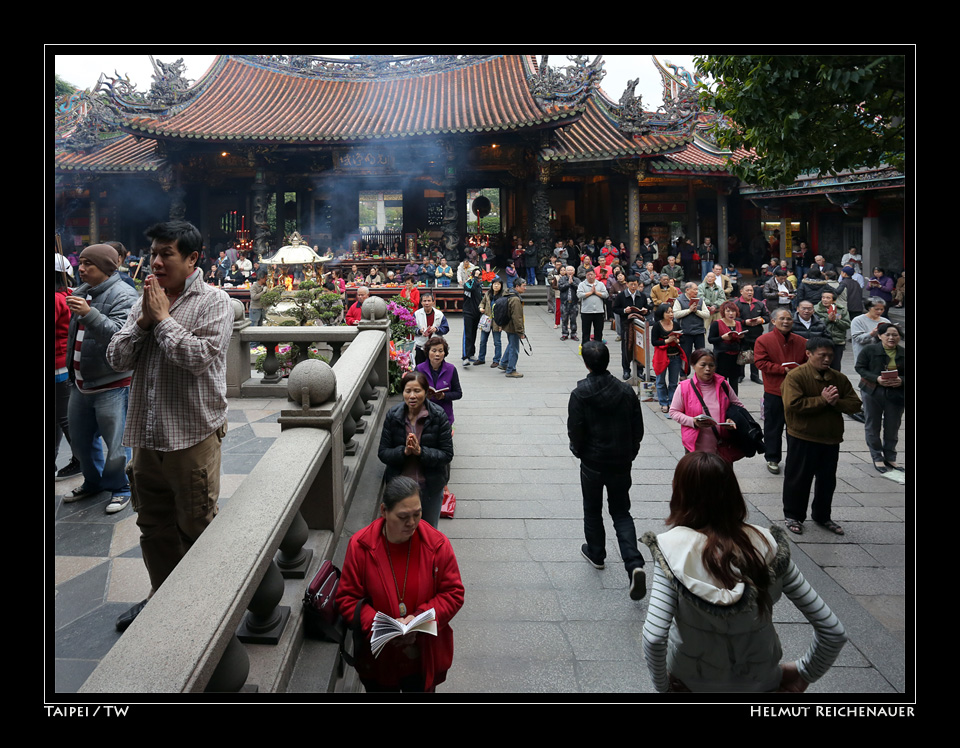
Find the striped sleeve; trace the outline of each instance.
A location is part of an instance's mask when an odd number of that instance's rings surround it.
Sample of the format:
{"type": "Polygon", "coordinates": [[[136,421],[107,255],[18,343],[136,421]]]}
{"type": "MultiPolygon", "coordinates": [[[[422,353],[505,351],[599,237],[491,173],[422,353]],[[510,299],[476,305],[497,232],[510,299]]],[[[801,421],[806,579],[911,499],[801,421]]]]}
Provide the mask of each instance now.
{"type": "Polygon", "coordinates": [[[805,579],[792,560],[784,576],[783,591],[796,606],[813,627],[814,631],[813,641],[803,658],[797,662],[799,673],[809,683],[813,683],[825,674],[833,664],[847,640],[844,628],[835,615],[805,579]]]}
{"type": "Polygon", "coordinates": [[[653,584],[642,634],[644,655],[655,687],[658,692],[664,693],[668,691],[669,685],[666,663],[667,644],[670,627],[676,613],[678,604],[677,592],[669,582],[658,564],[654,564],[653,584]]]}

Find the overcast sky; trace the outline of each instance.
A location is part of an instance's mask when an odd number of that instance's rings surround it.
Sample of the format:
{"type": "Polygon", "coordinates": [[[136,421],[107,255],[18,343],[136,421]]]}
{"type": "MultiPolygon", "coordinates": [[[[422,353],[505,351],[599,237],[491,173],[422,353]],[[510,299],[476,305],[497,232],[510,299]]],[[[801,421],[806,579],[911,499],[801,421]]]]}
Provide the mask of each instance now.
{"type": "MultiPolygon", "coordinates": [[[[148,54],[153,54],[155,58],[170,63],[183,56],[186,66],[186,76],[195,81],[203,76],[216,55],[193,55],[181,54],[188,46],[171,51],[163,51],[170,48],[147,49],[143,54],[111,54],[108,48],[102,54],[56,54],[53,59],[56,72],[66,81],[80,88],[89,89],[95,85],[101,73],[128,75],[139,91],[146,93],[150,88],[153,71],[148,54]]],[[[655,110],[662,102],[662,81],[650,55],[656,54],[661,62],[668,61],[682,65],[693,72],[693,55],[672,53],[667,48],[638,55],[603,54],[606,75],[600,85],[609,98],[616,102],[624,90],[628,79],[640,78],[636,93],[641,94],[645,110],[655,110]]],[[[569,64],[564,53],[558,54],[550,52],[550,66],[563,66],[569,64]]],[[[370,48],[370,53],[381,52],[381,48],[370,48]]],[[[125,46],[118,48],[128,52],[131,47],[125,46]]],[[[604,48],[618,50],[614,44],[604,48]]],[[[347,55],[325,55],[343,58],[347,55]]],[[[634,50],[635,46],[620,48],[634,50]]],[[[76,47],[87,50],[91,47],[76,47]]]]}

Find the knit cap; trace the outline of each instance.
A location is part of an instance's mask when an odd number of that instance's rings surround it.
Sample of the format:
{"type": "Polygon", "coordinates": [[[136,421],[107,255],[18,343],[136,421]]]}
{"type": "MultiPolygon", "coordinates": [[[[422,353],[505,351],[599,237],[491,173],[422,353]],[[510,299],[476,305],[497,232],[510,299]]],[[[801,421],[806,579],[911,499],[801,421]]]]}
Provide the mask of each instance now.
{"type": "Polygon", "coordinates": [[[119,256],[115,248],[105,244],[95,244],[87,247],[81,252],[80,257],[88,259],[92,263],[100,270],[108,276],[113,274],[118,268],[119,264],[119,256]]]}

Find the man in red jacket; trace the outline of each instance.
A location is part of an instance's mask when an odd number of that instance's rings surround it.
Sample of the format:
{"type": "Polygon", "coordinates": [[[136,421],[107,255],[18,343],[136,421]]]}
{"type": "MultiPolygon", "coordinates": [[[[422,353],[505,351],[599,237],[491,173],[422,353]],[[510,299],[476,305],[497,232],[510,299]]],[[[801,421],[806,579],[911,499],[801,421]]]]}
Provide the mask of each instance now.
{"type": "Polygon", "coordinates": [[[793,333],[793,317],[787,308],[778,308],[772,314],[773,331],[761,335],[756,341],[754,349],[756,366],[763,374],[764,395],[763,399],[765,456],[768,470],[775,475],[780,473],[779,463],[782,456],[782,442],[785,420],[781,386],[787,372],[806,361],[805,339],[793,333]]]}
{"type": "Polygon", "coordinates": [[[362,307],[363,303],[369,296],[369,289],[365,286],[360,286],[357,290],[357,299],[355,303],[350,306],[345,316],[345,324],[350,325],[358,325],[362,316],[362,307]]]}

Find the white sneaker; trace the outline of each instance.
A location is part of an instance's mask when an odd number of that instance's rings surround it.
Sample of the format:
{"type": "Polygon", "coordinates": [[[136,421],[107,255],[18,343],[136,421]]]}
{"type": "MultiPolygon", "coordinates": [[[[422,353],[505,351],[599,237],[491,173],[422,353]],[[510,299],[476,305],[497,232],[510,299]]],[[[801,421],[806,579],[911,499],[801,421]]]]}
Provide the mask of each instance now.
{"type": "Polygon", "coordinates": [[[131,497],[129,494],[124,494],[120,495],[114,495],[104,510],[108,514],[116,513],[122,510],[130,503],[131,497]]]}

